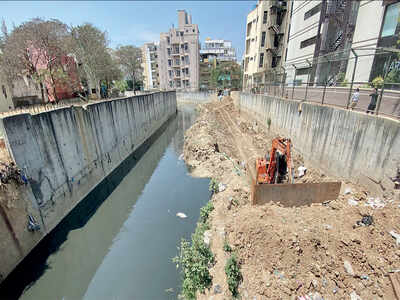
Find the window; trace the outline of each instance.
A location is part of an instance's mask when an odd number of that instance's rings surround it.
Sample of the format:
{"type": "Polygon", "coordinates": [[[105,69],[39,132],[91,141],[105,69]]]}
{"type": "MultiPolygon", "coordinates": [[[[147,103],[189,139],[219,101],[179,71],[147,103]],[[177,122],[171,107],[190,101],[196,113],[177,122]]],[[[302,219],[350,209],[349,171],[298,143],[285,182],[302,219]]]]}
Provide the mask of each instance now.
{"type": "Polygon", "coordinates": [[[381,37],[391,36],[395,35],[396,30],[398,22],[399,13],[400,3],[395,3],[387,6],[384,21],[381,37]]]}
{"type": "Polygon", "coordinates": [[[176,70],[175,73],[176,77],[180,77],[180,70],[176,70]]]}
{"type": "Polygon", "coordinates": [[[172,60],[168,60],[168,66],[172,66],[172,60]]]}
{"type": "Polygon", "coordinates": [[[249,36],[251,32],[252,23],[251,22],[247,24],[247,36],[249,36]]]}
{"type": "Polygon", "coordinates": [[[181,38],[184,34],[184,32],[182,30],[180,33],[181,38]]]}
{"type": "Polygon", "coordinates": [[[171,38],[167,37],[167,42],[169,46],[170,43],[170,39],[171,38]]]}
{"type": "Polygon", "coordinates": [[[188,49],[188,43],[185,43],[184,46],[184,50],[187,51],[188,49]]]}
{"type": "Polygon", "coordinates": [[[171,48],[167,48],[167,51],[168,55],[171,55],[171,48]]]}
{"type": "Polygon", "coordinates": [[[316,36],[313,37],[305,40],[300,43],[300,49],[312,45],[316,43],[316,36]]]}
{"type": "Polygon", "coordinates": [[[264,57],[264,53],[260,53],[259,67],[262,68],[263,66],[264,57]]]}
{"type": "Polygon", "coordinates": [[[179,35],[179,31],[176,31],[176,35],[178,38],[179,35]]]}
{"type": "Polygon", "coordinates": [[[168,73],[169,73],[169,77],[172,77],[172,70],[169,70],[168,73]]]}
{"type": "Polygon", "coordinates": [[[278,60],[276,56],[273,56],[272,58],[271,67],[274,68],[278,65],[277,64],[278,60]]]}
{"type": "Polygon", "coordinates": [[[193,29],[193,34],[195,31],[195,29],[193,29]]]}
{"type": "Polygon", "coordinates": [[[264,47],[265,45],[265,41],[266,33],[264,30],[262,33],[261,43],[261,47],[264,47]]]}
{"type": "Polygon", "coordinates": [[[308,11],[304,14],[304,20],[305,20],[316,14],[321,11],[321,3],[320,3],[308,11]]]}
{"type": "Polygon", "coordinates": [[[263,24],[266,24],[267,22],[267,16],[268,12],[266,11],[264,11],[263,18],[263,24]]]}
{"type": "Polygon", "coordinates": [[[296,69],[296,76],[301,75],[308,75],[311,69],[312,68],[307,67],[305,68],[300,68],[296,69]]]}
{"type": "Polygon", "coordinates": [[[5,98],[7,98],[7,93],[6,89],[4,85],[2,85],[2,91],[5,98]]]}
{"type": "Polygon", "coordinates": [[[175,65],[180,65],[180,59],[178,58],[176,59],[175,60],[175,65]]]}

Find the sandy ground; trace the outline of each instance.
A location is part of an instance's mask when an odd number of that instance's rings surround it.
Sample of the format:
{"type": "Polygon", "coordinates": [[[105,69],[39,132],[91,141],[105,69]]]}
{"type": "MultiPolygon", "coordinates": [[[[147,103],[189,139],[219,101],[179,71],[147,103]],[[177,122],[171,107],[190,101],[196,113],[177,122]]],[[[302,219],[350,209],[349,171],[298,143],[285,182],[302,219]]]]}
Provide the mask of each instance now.
{"type": "MultiPolygon", "coordinates": [[[[250,184],[255,158],[264,155],[270,149],[271,140],[278,135],[258,124],[248,115],[239,112],[233,107],[232,99],[228,97],[221,102],[213,102],[199,106],[200,114],[194,125],[185,133],[184,156],[193,176],[214,178],[227,185],[226,190],[215,194],[212,199],[215,208],[211,217],[212,236],[211,248],[216,257],[216,262],[210,271],[213,277],[213,287],[204,294],[199,295],[197,299],[232,299],[228,289],[224,268],[229,255],[223,251],[224,240],[227,240],[239,257],[243,279],[239,287],[240,297],[244,299],[297,299],[308,294],[316,299],[396,299],[388,275],[392,271],[400,269],[400,251],[389,231],[400,233],[400,224],[399,220],[400,204],[393,191],[387,191],[378,198],[372,196],[366,188],[354,185],[347,181],[342,181],[342,189],[338,199],[328,203],[299,207],[283,207],[276,203],[254,206],[250,204],[250,184]],[[355,224],[366,215],[372,216],[374,222],[368,226],[359,226],[355,224]],[[221,287],[221,292],[214,288],[218,285],[221,287]],[[218,143],[219,153],[214,145],[218,143]]],[[[304,166],[308,169],[304,177],[296,179],[296,182],[315,182],[341,180],[330,176],[311,166],[304,166]]],[[[294,153],[295,170],[304,163],[299,153],[294,153]]]]}

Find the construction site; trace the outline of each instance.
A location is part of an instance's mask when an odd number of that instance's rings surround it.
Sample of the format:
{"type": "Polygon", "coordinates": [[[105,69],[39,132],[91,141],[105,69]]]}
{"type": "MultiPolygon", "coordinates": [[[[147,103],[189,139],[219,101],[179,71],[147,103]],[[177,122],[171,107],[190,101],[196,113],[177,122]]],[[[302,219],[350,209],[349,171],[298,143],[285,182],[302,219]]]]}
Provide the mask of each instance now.
{"type": "MultiPolygon", "coordinates": [[[[398,171],[398,149],[388,155],[384,145],[378,145],[382,152],[373,154],[369,144],[365,140],[362,131],[373,123],[379,122],[375,116],[361,129],[353,118],[365,118],[359,113],[281,99],[272,100],[267,97],[232,93],[231,97],[224,97],[222,101],[215,100],[199,105],[199,116],[194,124],[185,134],[184,158],[193,176],[212,178],[218,185],[211,200],[214,209],[210,215],[210,229],[206,236],[215,259],[210,269],[212,283],[203,293],[197,292],[197,299],[230,299],[233,294],[227,279],[225,266],[232,252],[236,253],[241,274],[236,292],[243,299],[399,299],[400,245],[398,171]],[[358,131],[358,137],[362,142],[347,140],[350,128],[339,137],[330,129],[326,130],[331,121],[336,122],[334,114],[346,114],[358,131]],[[373,181],[369,180],[368,167],[379,177],[383,171],[372,165],[377,158],[384,167],[384,161],[391,165],[392,177],[373,181]],[[336,110],[323,113],[325,120],[314,121],[309,113],[318,114],[319,110],[336,110]],[[363,161],[356,155],[362,155],[366,150],[369,158],[363,161]],[[356,147],[357,154],[347,155],[349,148],[356,147]],[[286,163],[282,169],[281,155],[286,163]],[[334,151],[339,159],[331,156],[334,151]],[[303,137],[296,137],[300,131],[303,137]],[[319,136],[326,136],[322,142],[319,136]],[[300,128],[294,129],[295,122],[300,128]],[[310,146],[303,147],[304,142],[310,146]]],[[[349,124],[342,120],[336,127],[339,132],[349,124]]],[[[375,128],[375,143],[379,144],[381,132],[375,128]]],[[[388,139],[396,139],[388,132],[388,139]]]]}

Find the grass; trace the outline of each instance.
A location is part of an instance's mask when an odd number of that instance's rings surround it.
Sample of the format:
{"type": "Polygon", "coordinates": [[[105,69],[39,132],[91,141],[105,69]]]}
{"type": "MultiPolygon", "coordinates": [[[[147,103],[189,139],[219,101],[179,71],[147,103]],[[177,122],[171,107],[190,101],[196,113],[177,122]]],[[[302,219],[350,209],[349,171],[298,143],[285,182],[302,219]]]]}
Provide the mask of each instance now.
{"type": "Polygon", "coordinates": [[[211,191],[214,195],[214,193],[218,193],[219,189],[218,188],[219,183],[216,179],[212,178],[210,181],[209,186],[209,191],[211,191]]]}

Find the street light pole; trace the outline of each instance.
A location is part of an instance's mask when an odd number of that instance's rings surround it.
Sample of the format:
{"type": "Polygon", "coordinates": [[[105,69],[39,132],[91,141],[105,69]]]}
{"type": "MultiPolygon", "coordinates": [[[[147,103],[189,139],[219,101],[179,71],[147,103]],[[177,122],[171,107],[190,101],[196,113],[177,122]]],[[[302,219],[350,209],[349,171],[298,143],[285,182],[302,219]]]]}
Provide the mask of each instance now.
{"type": "Polygon", "coordinates": [[[353,48],[350,49],[355,57],[354,67],[353,70],[351,84],[349,93],[347,102],[346,109],[348,109],[350,104],[351,95],[353,87],[354,80],[355,74],[356,69],[358,60],[358,56],[353,48]]]}

